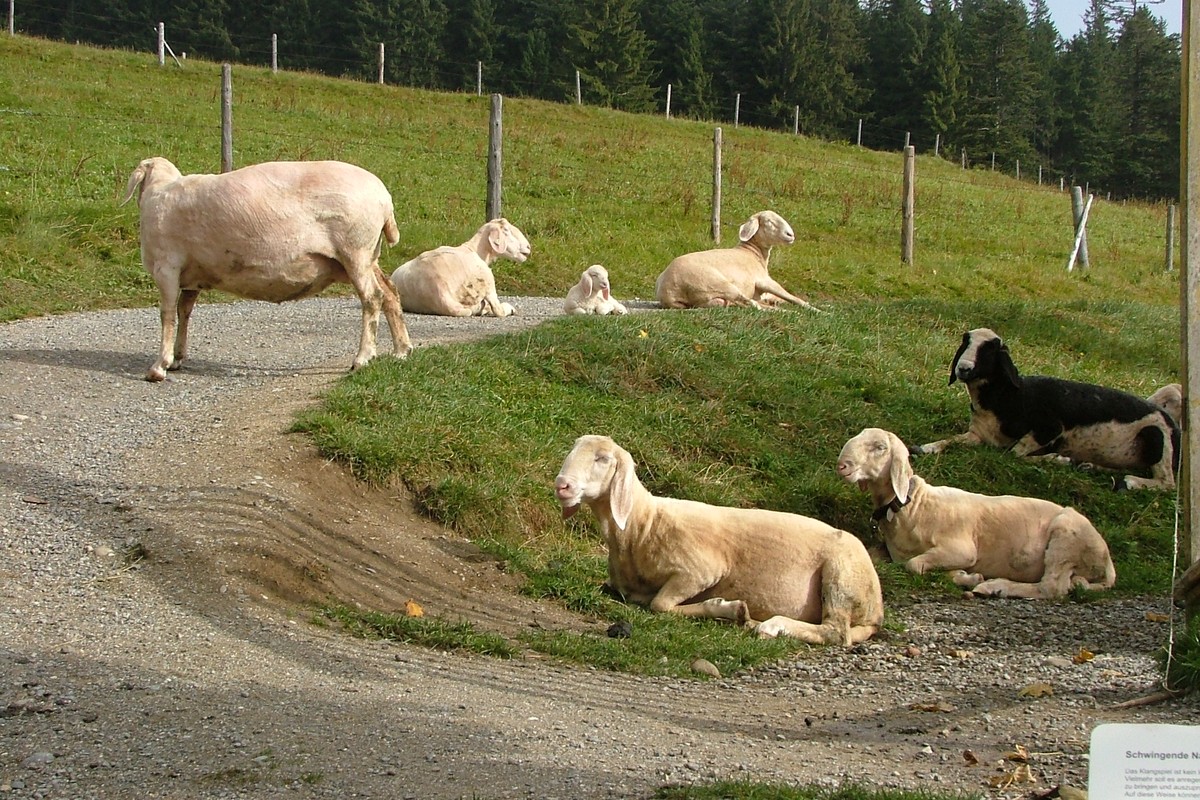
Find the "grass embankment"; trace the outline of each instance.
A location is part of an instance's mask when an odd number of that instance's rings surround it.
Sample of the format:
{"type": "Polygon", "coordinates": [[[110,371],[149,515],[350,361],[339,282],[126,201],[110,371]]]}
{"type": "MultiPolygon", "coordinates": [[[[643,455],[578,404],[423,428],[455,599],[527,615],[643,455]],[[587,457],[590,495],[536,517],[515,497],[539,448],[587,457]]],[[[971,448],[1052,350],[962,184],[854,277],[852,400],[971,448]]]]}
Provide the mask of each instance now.
{"type": "MultiPolygon", "coordinates": [[[[367,479],[407,484],[429,514],[503,556],[530,577],[528,590],[606,619],[636,619],[635,638],[617,641],[531,640],[530,645],[591,663],[645,672],[681,671],[682,655],[701,652],[727,671],[785,651],[725,627],[651,617],[602,595],[603,555],[587,512],[563,525],[549,484],[574,438],[584,432],[608,432],[635,455],[641,477],[654,492],[726,504],[775,508],[817,516],[871,541],[868,501],[835,475],[832,462],[845,439],[867,425],[890,428],[912,443],[963,430],[968,415],[964,392],[946,385],[948,362],[963,330],[986,324],[1006,337],[1021,370],[1090,380],[1145,394],[1177,376],[1177,278],[1162,269],[1164,206],[1096,202],[1089,219],[1091,268],[1066,273],[1071,209],[1067,193],[922,155],[918,158],[916,266],[899,263],[900,156],[752,129],[725,127],[723,243],[749,214],[769,206],[792,221],[798,242],[773,254],[772,275],[829,313],[670,312],[620,319],[561,319],[529,333],[473,344],[419,351],[403,365],[384,359],[342,382],[300,423],[324,448],[367,479]]],[[[201,62],[159,68],[151,55],[0,37],[0,134],[8,144],[0,163],[0,318],[156,303],[157,293],[139,266],[136,207],[117,205],[132,167],[147,155],[166,155],[186,173],[219,169],[219,65],[201,62]]],[[[620,298],[652,296],[655,276],[675,254],[709,246],[712,125],[507,98],[505,104],[504,213],[528,234],[535,253],[525,265],[496,264],[501,293],[561,296],[589,263],[606,264],[620,298]]],[[[236,165],[274,159],[340,158],[370,168],[392,189],[403,240],[383,257],[385,272],[427,247],[462,241],[483,221],[489,100],[237,67],[234,71],[236,165]]],[[[1120,577],[1115,593],[1166,592],[1174,499],[1162,493],[1112,494],[1109,476],[1023,462],[987,449],[922,458],[916,467],[926,478],[984,492],[1031,494],[1075,505],[1089,515],[1111,544],[1120,577]]],[[[913,579],[892,565],[880,564],[890,604],[946,590],[944,579],[913,579]]]]}

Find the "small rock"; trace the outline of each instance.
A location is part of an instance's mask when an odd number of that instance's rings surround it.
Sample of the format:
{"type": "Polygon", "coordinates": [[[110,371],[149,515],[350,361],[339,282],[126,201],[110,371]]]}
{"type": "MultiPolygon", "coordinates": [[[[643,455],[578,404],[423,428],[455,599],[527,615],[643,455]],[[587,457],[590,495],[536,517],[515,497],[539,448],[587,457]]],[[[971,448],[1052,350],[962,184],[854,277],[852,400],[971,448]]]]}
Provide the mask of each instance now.
{"type": "Polygon", "coordinates": [[[630,622],[623,620],[609,626],[607,633],[608,637],[613,638],[629,638],[632,633],[632,626],[630,622]]]}
{"type": "Polygon", "coordinates": [[[39,769],[48,764],[54,761],[54,754],[43,751],[39,751],[29,756],[21,762],[21,767],[32,769],[39,769]]]}
{"type": "Polygon", "coordinates": [[[706,659],[702,658],[697,658],[691,663],[690,667],[693,672],[706,675],[715,678],[720,678],[721,674],[716,666],[706,659]]]}

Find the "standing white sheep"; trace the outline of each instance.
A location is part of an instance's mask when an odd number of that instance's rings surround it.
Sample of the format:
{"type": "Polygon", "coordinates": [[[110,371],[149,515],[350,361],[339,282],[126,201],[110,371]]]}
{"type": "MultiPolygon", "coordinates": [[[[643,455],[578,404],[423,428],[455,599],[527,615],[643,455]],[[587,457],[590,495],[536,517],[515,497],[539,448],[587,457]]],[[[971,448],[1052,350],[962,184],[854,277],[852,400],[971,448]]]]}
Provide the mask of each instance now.
{"type": "Polygon", "coordinates": [[[471,239],[458,246],[444,246],[424,252],[397,268],[391,275],[391,281],[399,293],[405,309],[417,313],[459,317],[476,316],[506,317],[516,312],[512,305],[499,301],[490,265],[496,258],[507,258],[519,263],[525,262],[531,251],[530,244],[522,232],[504,218],[497,218],[484,224],[471,239]]]}
{"type": "Polygon", "coordinates": [[[564,312],[568,314],[622,315],[627,313],[627,308],[612,296],[608,272],[602,265],[596,264],[591,266],[582,273],[580,281],[570,289],[564,303],[564,312]]]}
{"type": "Polygon", "coordinates": [[[154,157],[143,160],[130,176],[122,205],[138,192],[142,263],[159,288],[162,332],[160,357],[145,374],[148,381],[164,381],[167,371],[178,369],[186,358],[189,319],[201,290],[216,289],[249,299],[281,302],[316,295],[333,283],[352,283],[362,304],[362,329],[359,349],[351,368],[360,368],[375,356],[380,305],[388,319],[396,357],[404,358],[412,349],[396,293],[378,266],[383,238],[393,245],[400,240],[389,192],[377,176],[357,166],[335,161],[262,163],[222,174],[183,175],[167,158],[154,157]]]}
{"type": "Polygon", "coordinates": [[[659,276],[656,283],[656,297],[661,305],[668,308],[683,308],[741,306],[763,307],[762,303],[777,298],[813,310],[817,310],[806,301],[789,293],[768,275],[768,260],[773,246],[791,244],[795,238],[791,226],[776,212],[768,210],[756,213],[739,228],[739,245],[731,248],[720,248],[686,254],[675,258],[659,276]]]}

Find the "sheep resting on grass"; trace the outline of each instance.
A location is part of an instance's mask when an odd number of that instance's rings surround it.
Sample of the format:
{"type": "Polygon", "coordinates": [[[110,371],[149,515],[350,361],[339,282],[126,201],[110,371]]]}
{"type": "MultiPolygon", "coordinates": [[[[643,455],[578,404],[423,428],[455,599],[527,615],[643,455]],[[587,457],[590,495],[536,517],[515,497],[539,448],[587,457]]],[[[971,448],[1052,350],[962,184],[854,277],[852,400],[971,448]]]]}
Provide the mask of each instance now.
{"type": "Polygon", "coordinates": [[[160,290],[161,354],[145,375],[148,381],[164,381],[167,371],[179,369],[186,357],[189,319],[201,290],[216,289],[249,299],[281,302],[316,295],[335,282],[352,284],[361,302],[363,319],[359,349],[351,368],[360,368],[375,356],[380,306],[388,319],[396,357],[405,358],[412,349],[396,293],[378,266],[383,239],[393,245],[400,240],[389,192],[376,175],[354,165],[334,161],[262,163],[222,174],[183,175],[167,158],[155,157],[143,160],[130,176],[122,204],[138,193],[142,261],[160,290]]]}
{"type": "Polygon", "coordinates": [[[1058,598],[1077,586],[1091,590],[1111,589],[1117,577],[1106,542],[1087,519],[1076,511],[1042,499],[1013,496],[987,496],[951,487],[930,485],[912,471],[907,448],[893,433],[877,428],[868,428],[846,442],[837,461],[837,471],[843,478],[871,494],[876,511],[872,515],[894,561],[903,562],[909,571],[920,574],[933,569],[951,569],[953,582],[980,595],[1028,598],[1058,598]]]}
{"type": "Polygon", "coordinates": [[[982,443],[1011,449],[1017,456],[1051,456],[1084,465],[1114,470],[1140,470],[1151,473],[1151,479],[1127,474],[1116,487],[1120,489],[1147,488],[1174,488],[1180,441],[1179,427],[1164,408],[1132,394],[1110,388],[1052,377],[1019,375],[1003,340],[987,327],[965,332],[951,365],[949,384],[961,379],[966,385],[972,405],[968,432],[913,448],[916,454],[939,453],[952,443],[976,445],[982,443]]]}
{"type": "Polygon", "coordinates": [[[524,234],[503,217],[486,222],[469,240],[458,246],[444,246],[426,251],[397,268],[391,276],[405,310],[416,313],[457,317],[480,316],[506,317],[516,313],[512,305],[499,301],[490,265],[496,258],[507,258],[522,264],[529,256],[532,249],[524,234]]]}
{"type": "Polygon", "coordinates": [[[676,309],[705,307],[750,306],[756,308],[782,300],[813,310],[817,310],[805,300],[788,292],[768,274],[768,262],[772,246],[791,244],[795,238],[791,226],[776,212],[767,210],[756,213],[739,228],[739,245],[731,248],[720,248],[686,254],[675,258],[658,277],[656,284],[656,298],[663,307],[676,309]]]}
{"type": "Polygon", "coordinates": [[[628,313],[626,307],[611,296],[611,291],[608,272],[602,265],[596,264],[585,270],[582,274],[579,282],[569,290],[564,303],[564,313],[570,314],[621,315],[628,313]]]}
{"type": "Polygon", "coordinates": [[[572,516],[584,502],[589,505],[600,524],[608,548],[609,584],[625,598],[659,612],[726,620],[755,629],[760,637],[788,635],[813,644],[855,645],[876,633],[884,618],[880,581],[864,545],[853,535],[811,518],[776,511],[722,507],[652,495],[638,479],[631,455],[606,436],[578,437],[554,483],[564,518],[572,516]]]}

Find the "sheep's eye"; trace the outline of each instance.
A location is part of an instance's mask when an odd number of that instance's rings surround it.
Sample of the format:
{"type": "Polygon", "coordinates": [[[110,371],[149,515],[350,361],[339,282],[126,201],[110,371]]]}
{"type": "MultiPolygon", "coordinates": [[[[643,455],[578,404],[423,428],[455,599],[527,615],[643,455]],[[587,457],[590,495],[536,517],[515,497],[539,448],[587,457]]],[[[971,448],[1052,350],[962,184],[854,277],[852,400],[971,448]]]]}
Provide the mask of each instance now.
{"type": "Polygon", "coordinates": [[[883,453],[887,451],[888,447],[885,442],[874,442],[873,449],[877,452],[883,453]]]}

